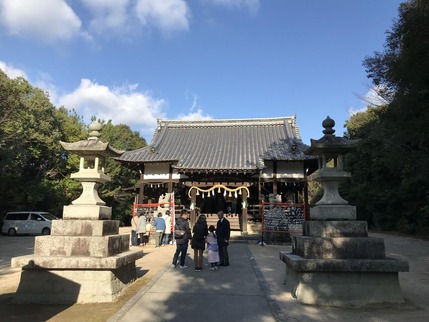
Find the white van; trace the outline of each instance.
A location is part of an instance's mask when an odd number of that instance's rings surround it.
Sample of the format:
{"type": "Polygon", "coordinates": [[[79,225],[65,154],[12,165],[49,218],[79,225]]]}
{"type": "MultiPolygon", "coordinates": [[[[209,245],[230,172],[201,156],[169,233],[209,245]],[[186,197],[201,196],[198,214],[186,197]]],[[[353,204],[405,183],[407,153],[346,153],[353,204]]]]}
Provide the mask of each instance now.
{"type": "Polygon", "coordinates": [[[51,231],[51,221],[58,219],[58,218],[46,212],[32,211],[21,211],[19,212],[8,212],[5,217],[3,221],[2,229],[2,233],[10,236],[14,236],[18,234],[36,234],[49,235],[51,231]]]}

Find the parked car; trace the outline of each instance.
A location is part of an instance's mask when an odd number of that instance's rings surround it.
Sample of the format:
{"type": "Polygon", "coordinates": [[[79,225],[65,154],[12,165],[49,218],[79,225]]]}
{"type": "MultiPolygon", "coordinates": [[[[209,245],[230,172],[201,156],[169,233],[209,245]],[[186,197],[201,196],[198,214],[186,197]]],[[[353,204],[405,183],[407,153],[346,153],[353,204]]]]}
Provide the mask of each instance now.
{"type": "Polygon", "coordinates": [[[49,235],[51,232],[51,221],[59,219],[55,216],[47,212],[35,211],[21,211],[17,212],[8,212],[5,217],[3,221],[2,229],[2,233],[10,236],[14,236],[18,234],[31,234],[36,235],[40,234],[45,235],[49,235]]]}

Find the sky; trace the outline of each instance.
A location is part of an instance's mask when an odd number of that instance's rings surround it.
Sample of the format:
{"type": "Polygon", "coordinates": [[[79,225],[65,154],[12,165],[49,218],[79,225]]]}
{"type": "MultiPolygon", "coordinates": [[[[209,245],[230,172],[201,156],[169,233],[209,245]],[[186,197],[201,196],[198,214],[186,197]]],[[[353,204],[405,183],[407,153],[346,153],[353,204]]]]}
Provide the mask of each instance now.
{"type": "Polygon", "coordinates": [[[139,131],[149,144],[156,127],[157,119],[190,120],[260,118],[296,116],[302,139],[305,144],[322,136],[322,121],[328,116],[335,120],[336,135],[343,136],[345,122],[352,114],[365,109],[369,100],[373,100],[372,85],[362,64],[365,57],[373,55],[375,51],[383,51],[386,35],[397,16],[400,0],[120,0],[0,0],[0,67],[10,78],[23,77],[32,85],[47,91],[53,104],[75,110],[89,125],[91,116],[117,124],[128,124],[133,131],[139,131]]]}

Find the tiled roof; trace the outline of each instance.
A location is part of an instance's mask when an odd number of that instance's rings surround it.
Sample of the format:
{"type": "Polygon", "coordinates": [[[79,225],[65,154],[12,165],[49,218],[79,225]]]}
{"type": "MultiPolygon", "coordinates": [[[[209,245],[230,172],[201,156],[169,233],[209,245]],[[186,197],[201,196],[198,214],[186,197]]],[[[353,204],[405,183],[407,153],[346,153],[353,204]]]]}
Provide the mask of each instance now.
{"type": "Polygon", "coordinates": [[[290,117],[253,119],[240,119],[197,121],[158,120],[158,125],[152,140],[148,146],[137,150],[125,152],[118,160],[127,163],[145,163],[173,161],[174,167],[180,171],[256,171],[265,167],[264,160],[286,160],[293,161],[311,159],[315,158],[302,153],[309,147],[302,143],[295,116],[290,117]]]}

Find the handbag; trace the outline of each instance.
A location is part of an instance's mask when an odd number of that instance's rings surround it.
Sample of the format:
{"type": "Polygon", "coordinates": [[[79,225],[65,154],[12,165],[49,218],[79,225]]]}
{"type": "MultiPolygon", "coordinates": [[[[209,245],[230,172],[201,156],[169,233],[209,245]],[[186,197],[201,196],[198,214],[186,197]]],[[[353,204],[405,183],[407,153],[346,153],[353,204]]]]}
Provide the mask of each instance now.
{"type": "Polygon", "coordinates": [[[186,235],[186,231],[184,230],[176,229],[174,233],[175,234],[175,238],[179,239],[182,238],[186,235]]]}

